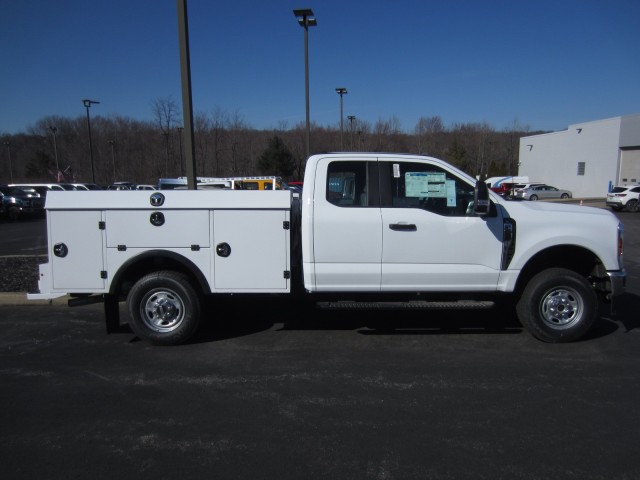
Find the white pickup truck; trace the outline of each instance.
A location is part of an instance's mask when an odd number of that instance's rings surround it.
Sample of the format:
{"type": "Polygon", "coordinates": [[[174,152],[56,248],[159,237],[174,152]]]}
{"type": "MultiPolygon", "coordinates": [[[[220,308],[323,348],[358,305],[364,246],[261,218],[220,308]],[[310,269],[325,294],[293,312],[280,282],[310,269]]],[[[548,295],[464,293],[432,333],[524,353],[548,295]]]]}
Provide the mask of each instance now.
{"type": "Polygon", "coordinates": [[[156,344],[177,344],[191,339],[203,316],[204,295],[285,294],[339,307],[384,302],[415,308],[481,308],[503,303],[514,307],[522,324],[538,339],[550,342],[572,341],[584,335],[598,317],[599,300],[609,301],[624,290],[626,275],[623,266],[623,225],[607,210],[574,205],[506,200],[489,191],[485,185],[447,163],[431,157],[391,154],[338,153],[312,156],[307,162],[302,197],[289,191],[192,191],[50,192],[46,202],[49,262],[40,266],[39,293],[29,294],[30,299],[49,299],[70,294],[69,305],[104,302],[108,332],[119,327],[118,302],[127,300],[130,326],[138,336],[156,344]]]}

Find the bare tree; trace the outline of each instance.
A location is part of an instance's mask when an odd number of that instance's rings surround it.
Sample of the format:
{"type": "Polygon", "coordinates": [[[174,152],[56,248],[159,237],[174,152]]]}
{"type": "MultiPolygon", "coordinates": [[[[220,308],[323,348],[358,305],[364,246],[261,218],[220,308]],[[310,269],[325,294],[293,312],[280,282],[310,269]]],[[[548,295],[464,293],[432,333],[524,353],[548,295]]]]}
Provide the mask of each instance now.
{"type": "Polygon", "coordinates": [[[440,116],[433,116],[431,117],[421,117],[417,123],[414,130],[416,137],[417,149],[418,153],[425,153],[435,154],[435,137],[445,131],[444,125],[440,116]]]}
{"type": "MultiPolygon", "coordinates": [[[[170,158],[170,142],[172,129],[178,118],[180,113],[176,102],[171,96],[163,98],[158,98],[152,101],[151,104],[152,111],[157,125],[160,129],[165,142],[165,161],[164,176],[169,177],[168,171],[170,158]]],[[[159,168],[159,175],[162,170],[159,168]]]]}

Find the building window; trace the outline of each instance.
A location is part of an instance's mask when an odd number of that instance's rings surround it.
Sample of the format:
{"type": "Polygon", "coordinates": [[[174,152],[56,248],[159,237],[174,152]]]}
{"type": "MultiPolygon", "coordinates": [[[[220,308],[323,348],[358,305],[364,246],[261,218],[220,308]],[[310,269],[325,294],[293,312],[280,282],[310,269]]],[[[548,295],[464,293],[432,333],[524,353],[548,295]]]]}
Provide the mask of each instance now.
{"type": "Polygon", "coordinates": [[[578,166],[577,173],[578,176],[584,176],[585,174],[586,162],[578,162],[578,166]]]}

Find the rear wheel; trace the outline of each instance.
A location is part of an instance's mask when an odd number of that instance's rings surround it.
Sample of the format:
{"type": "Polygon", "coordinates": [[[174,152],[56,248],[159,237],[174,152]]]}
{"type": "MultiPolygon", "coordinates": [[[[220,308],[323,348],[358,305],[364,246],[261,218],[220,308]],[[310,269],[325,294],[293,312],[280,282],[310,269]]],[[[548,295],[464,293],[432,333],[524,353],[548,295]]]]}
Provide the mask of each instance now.
{"type": "Polygon", "coordinates": [[[538,196],[536,195],[531,195],[529,199],[531,201],[536,201],[538,200],[538,196]]]}
{"type": "Polygon", "coordinates": [[[542,341],[556,343],[573,341],[583,336],[592,326],[597,319],[598,309],[598,300],[596,294],[584,277],[570,270],[559,268],[553,268],[541,272],[532,278],[525,288],[517,306],[518,316],[524,327],[528,329],[534,336],[542,341]]]}
{"type": "Polygon", "coordinates": [[[130,325],[133,331],[141,338],[155,344],[162,345],[172,345],[184,343],[191,338],[196,331],[200,323],[201,299],[191,284],[187,276],[179,272],[167,271],[161,271],[149,274],[141,278],[133,287],[130,292],[127,300],[130,317],[130,325]]]}

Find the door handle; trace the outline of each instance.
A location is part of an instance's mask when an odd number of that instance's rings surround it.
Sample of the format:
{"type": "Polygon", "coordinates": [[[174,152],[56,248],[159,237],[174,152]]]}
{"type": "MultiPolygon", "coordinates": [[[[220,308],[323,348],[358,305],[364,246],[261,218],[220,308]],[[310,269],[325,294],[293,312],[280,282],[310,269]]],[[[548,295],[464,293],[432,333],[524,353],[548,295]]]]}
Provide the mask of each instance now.
{"type": "Polygon", "coordinates": [[[389,224],[389,228],[392,230],[397,231],[417,231],[417,227],[415,224],[401,223],[397,223],[395,224],[389,224]]]}

